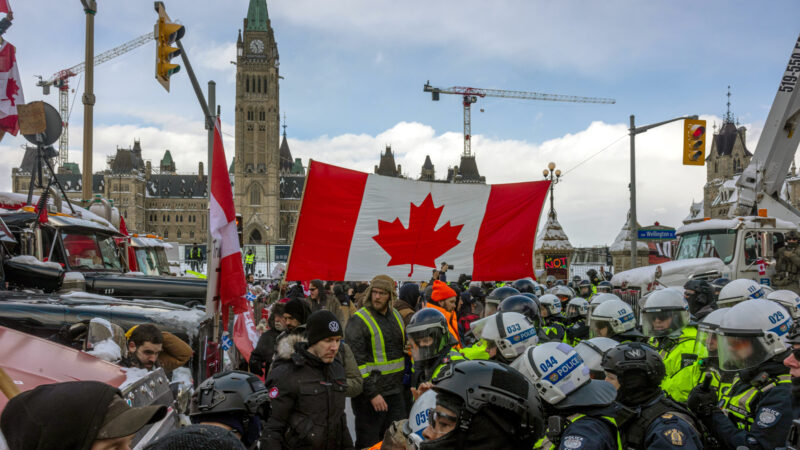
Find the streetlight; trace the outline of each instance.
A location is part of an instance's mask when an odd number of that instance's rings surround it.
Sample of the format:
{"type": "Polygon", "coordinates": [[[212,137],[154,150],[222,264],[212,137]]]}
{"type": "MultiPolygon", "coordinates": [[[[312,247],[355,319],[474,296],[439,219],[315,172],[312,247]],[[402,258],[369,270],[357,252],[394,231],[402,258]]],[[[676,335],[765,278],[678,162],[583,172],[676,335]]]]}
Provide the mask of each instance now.
{"type": "Polygon", "coordinates": [[[676,121],[690,119],[694,120],[699,119],[697,115],[686,116],[675,118],[657,123],[639,127],[635,127],[635,116],[630,114],[630,130],[629,128],[630,139],[630,222],[629,226],[630,230],[631,254],[631,268],[637,268],[637,263],[638,231],[637,227],[636,198],[635,155],[635,135],[643,133],[651,129],[676,121]]]}
{"type": "Polygon", "coordinates": [[[551,181],[550,188],[550,214],[555,215],[553,200],[553,188],[560,180],[561,172],[559,169],[555,169],[556,165],[554,162],[550,162],[547,167],[547,168],[543,170],[543,175],[545,179],[551,181]]]}

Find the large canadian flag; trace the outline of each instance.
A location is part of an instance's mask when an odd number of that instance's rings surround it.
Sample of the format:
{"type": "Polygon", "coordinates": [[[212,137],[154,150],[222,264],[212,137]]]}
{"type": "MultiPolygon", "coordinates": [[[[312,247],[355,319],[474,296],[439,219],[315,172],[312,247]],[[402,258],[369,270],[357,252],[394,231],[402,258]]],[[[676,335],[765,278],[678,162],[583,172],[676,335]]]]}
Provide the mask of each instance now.
{"type": "Polygon", "coordinates": [[[16,51],[15,47],[5,40],[0,46],[0,131],[9,133],[16,136],[19,130],[17,107],[18,104],[25,104],[16,57],[16,51]]]}
{"type": "Polygon", "coordinates": [[[474,280],[511,280],[534,276],[533,249],[538,220],[549,186],[549,181],[491,185],[456,184],[414,181],[359,172],[313,161],[310,166],[286,276],[287,280],[368,280],[379,274],[386,274],[397,280],[428,280],[432,269],[446,263],[455,267],[450,274],[471,274],[474,280]]]}

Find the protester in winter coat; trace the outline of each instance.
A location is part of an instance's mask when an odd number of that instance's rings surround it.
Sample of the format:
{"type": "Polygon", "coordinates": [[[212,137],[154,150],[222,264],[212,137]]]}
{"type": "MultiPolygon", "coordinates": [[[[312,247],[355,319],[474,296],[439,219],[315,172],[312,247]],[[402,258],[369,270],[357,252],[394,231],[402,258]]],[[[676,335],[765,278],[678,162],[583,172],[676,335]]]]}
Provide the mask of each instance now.
{"type": "Polygon", "coordinates": [[[341,324],[346,328],[348,321],[357,309],[354,303],[346,293],[345,285],[341,283],[336,283],[333,287],[333,294],[328,297],[328,309],[334,313],[341,324]]]}
{"type": "Polygon", "coordinates": [[[252,353],[249,363],[250,367],[250,372],[260,376],[264,376],[266,371],[273,360],[277,339],[280,334],[284,329],[283,324],[283,317],[285,305],[281,303],[276,303],[271,306],[271,311],[268,321],[268,329],[260,336],[256,347],[252,353]],[[275,319],[280,318],[280,320],[275,319]]]}
{"type": "Polygon", "coordinates": [[[43,385],[22,393],[9,400],[0,418],[0,427],[10,450],[53,449],[89,450],[95,448],[111,449],[129,448],[136,433],[145,426],[160,420],[168,413],[166,406],[151,406],[132,408],[126,403],[118,389],[98,381],[76,381],[43,385]]]}
{"type": "Polygon", "coordinates": [[[161,367],[168,373],[175,369],[184,365],[190,360],[193,354],[191,347],[176,336],[168,332],[160,331],[154,324],[143,324],[132,327],[126,334],[128,340],[127,347],[128,355],[119,363],[124,367],[135,367],[150,370],[161,367]]]}
{"type": "Polygon", "coordinates": [[[307,339],[297,334],[280,342],[277,357],[266,383],[271,401],[271,412],[262,435],[261,448],[278,449],[353,449],[353,443],[347,427],[345,409],[345,392],[347,388],[345,370],[336,357],[342,337],[341,326],[331,311],[317,311],[309,317],[307,325],[307,339]]]}
{"type": "Polygon", "coordinates": [[[311,313],[309,305],[304,299],[295,298],[285,303],[283,316],[285,328],[277,337],[275,346],[276,350],[279,345],[281,340],[291,335],[300,335],[306,332],[305,324],[311,313]]]}
{"type": "Polygon", "coordinates": [[[399,293],[399,297],[393,304],[394,308],[398,310],[403,319],[405,324],[407,325],[412,315],[416,312],[420,296],[419,286],[415,283],[411,282],[407,282],[401,286],[399,293]]]}
{"type": "Polygon", "coordinates": [[[346,341],[351,348],[363,377],[363,393],[351,401],[355,417],[357,448],[370,447],[381,440],[386,430],[393,421],[403,419],[407,413],[405,406],[402,368],[404,364],[405,346],[405,336],[403,319],[397,311],[391,306],[396,299],[394,281],[386,275],[379,275],[374,278],[366,292],[364,307],[358,310],[348,324],[346,332],[346,341]],[[380,341],[376,338],[380,332],[380,341]]]}
{"type": "Polygon", "coordinates": [[[308,300],[311,307],[311,311],[315,312],[322,309],[328,309],[328,293],[323,282],[321,280],[315,279],[310,282],[308,300]]]}
{"type": "Polygon", "coordinates": [[[457,299],[457,292],[442,281],[434,280],[431,298],[426,307],[435,309],[441,313],[447,321],[448,328],[455,341],[458,343],[454,348],[461,349],[461,337],[460,339],[457,317],[455,311],[457,299]]]}

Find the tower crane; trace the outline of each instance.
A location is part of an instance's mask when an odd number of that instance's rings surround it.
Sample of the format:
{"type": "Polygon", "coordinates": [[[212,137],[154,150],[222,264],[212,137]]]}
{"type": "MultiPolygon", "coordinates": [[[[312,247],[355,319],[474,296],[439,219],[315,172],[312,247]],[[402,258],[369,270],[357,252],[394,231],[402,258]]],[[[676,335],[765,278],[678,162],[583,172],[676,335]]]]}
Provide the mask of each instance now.
{"type": "Polygon", "coordinates": [[[431,92],[433,102],[439,100],[439,94],[448,94],[461,95],[463,99],[464,143],[464,151],[463,156],[471,157],[471,104],[476,103],[479,97],[488,97],[511,98],[530,100],[582,103],[616,104],[616,100],[608,98],[585,97],[532,92],[464,87],[457,86],[448,88],[439,88],[431,86],[429,80],[424,86],[424,92],[431,92]]]}
{"type": "MultiPolygon", "coordinates": [[[[59,89],[59,110],[62,120],[63,130],[59,140],[59,148],[58,165],[61,166],[68,162],[68,130],[69,108],[69,78],[81,73],[85,70],[85,62],[76,65],[58,72],[48,79],[43,81],[42,76],[38,76],[39,80],[36,85],[42,87],[44,95],[49,95],[51,86],[55,87],[59,89]]],[[[94,59],[95,66],[115,58],[147,43],[154,40],[154,32],[149,32],[130,41],[97,55],[94,59]]]]}

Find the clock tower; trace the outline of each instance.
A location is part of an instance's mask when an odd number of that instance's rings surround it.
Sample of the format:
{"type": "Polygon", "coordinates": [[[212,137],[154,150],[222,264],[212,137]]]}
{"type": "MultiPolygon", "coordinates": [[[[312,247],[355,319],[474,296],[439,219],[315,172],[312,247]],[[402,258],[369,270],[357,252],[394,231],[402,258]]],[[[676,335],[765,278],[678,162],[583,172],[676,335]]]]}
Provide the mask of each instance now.
{"type": "Polygon", "coordinates": [[[254,244],[277,243],[279,227],[280,164],[279,153],[279,59],[277,47],[268,15],[266,0],[250,0],[247,15],[237,41],[235,127],[234,198],[236,210],[243,215],[243,244],[254,244]]]}

